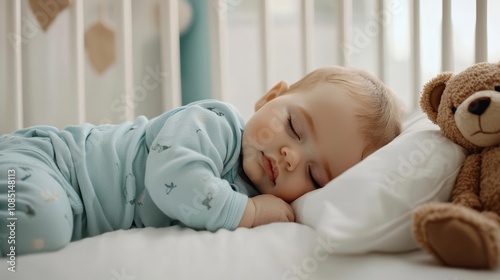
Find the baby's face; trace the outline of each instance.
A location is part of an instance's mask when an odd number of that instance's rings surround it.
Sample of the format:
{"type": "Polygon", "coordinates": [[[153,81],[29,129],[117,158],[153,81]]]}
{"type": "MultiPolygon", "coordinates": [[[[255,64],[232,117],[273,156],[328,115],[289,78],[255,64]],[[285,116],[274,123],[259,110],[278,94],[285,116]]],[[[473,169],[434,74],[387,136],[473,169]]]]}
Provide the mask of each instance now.
{"type": "Polygon", "coordinates": [[[349,168],[361,161],[365,142],[359,131],[359,122],[355,116],[354,109],[358,106],[341,87],[331,84],[320,83],[317,87],[306,91],[298,91],[283,94],[265,103],[253,116],[248,122],[244,130],[242,143],[244,172],[261,193],[272,194],[290,203],[302,195],[323,186],[349,168]]]}

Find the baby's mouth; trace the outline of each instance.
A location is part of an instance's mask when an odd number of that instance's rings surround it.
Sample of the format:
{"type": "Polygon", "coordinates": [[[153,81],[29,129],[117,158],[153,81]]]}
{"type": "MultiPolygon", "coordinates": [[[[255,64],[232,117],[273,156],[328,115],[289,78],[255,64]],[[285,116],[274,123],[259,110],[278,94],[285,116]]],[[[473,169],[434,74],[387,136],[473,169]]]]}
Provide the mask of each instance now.
{"type": "Polygon", "coordinates": [[[267,157],[262,152],[262,160],[263,166],[270,181],[272,181],[275,185],[276,183],[276,178],[277,178],[279,174],[279,170],[277,168],[275,160],[267,157]]]}

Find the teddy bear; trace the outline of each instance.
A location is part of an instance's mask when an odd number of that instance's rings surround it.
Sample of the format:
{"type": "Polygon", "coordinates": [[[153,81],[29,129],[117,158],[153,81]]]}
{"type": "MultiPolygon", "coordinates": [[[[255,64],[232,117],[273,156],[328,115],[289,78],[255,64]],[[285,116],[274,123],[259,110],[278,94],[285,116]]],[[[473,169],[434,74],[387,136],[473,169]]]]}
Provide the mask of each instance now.
{"type": "Polygon", "coordinates": [[[476,269],[494,269],[498,266],[500,258],[500,63],[488,63],[484,62],[473,65],[456,75],[449,72],[439,74],[428,82],[423,88],[419,104],[431,121],[438,125],[442,134],[463,148],[466,153],[466,157],[457,176],[452,190],[450,202],[431,202],[418,206],[413,213],[413,235],[417,243],[426,251],[443,264],[449,266],[476,269]]]}

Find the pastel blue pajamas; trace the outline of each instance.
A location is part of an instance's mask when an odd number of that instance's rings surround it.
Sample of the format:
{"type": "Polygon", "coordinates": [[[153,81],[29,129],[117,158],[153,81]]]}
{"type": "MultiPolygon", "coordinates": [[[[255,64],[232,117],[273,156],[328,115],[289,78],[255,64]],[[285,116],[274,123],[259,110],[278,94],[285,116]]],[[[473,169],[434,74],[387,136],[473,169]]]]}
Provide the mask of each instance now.
{"type": "Polygon", "coordinates": [[[14,244],[17,254],[57,250],[72,241],[114,230],[136,227],[165,227],[173,225],[187,226],[195,229],[215,231],[222,228],[232,230],[236,228],[243,214],[249,196],[258,195],[257,191],[241,177],[241,140],[244,124],[237,110],[231,105],[213,100],[204,100],[171,110],[151,120],[141,116],[134,121],[116,125],[95,125],[87,124],[67,127],[63,131],[49,126],[37,126],[16,131],[0,138],[0,218],[2,222],[13,221],[15,225],[15,237],[8,226],[0,227],[0,254],[5,257],[14,244]]]}

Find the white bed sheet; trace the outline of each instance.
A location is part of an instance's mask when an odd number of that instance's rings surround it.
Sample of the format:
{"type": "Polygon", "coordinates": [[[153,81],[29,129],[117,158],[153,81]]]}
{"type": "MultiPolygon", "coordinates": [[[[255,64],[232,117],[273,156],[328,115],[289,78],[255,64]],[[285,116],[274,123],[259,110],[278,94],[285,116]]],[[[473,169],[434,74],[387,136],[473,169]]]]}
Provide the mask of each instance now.
{"type": "Polygon", "coordinates": [[[327,255],[327,251],[334,252],[337,245],[318,238],[313,230],[307,226],[293,223],[277,223],[250,229],[240,228],[233,232],[222,230],[215,233],[195,231],[191,229],[176,227],[157,229],[153,228],[124,230],[107,233],[99,236],[74,242],[57,252],[21,256],[16,259],[16,273],[8,271],[7,259],[3,257],[0,275],[0,279],[62,279],[83,280],[96,279],[119,280],[188,279],[368,279],[422,279],[459,280],[472,279],[477,280],[500,279],[500,270],[490,271],[477,271],[442,267],[421,250],[402,254],[370,254],[353,256],[327,255]]]}

